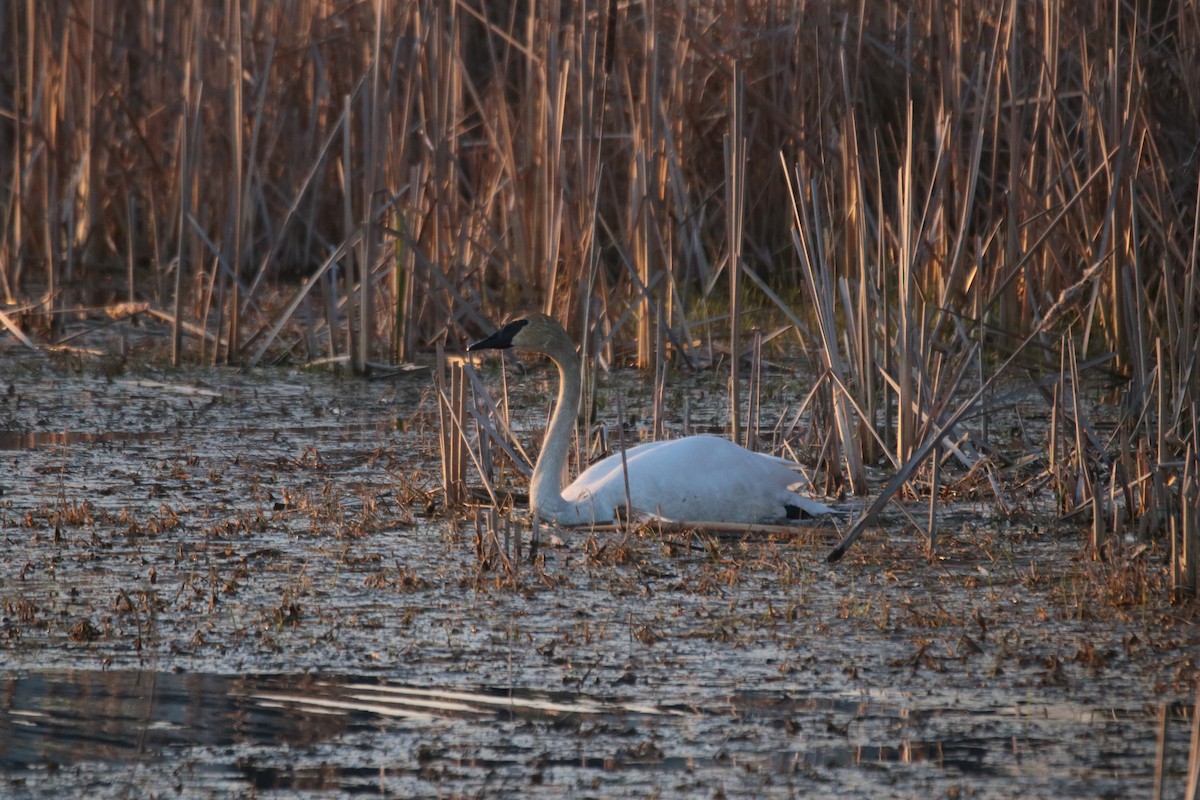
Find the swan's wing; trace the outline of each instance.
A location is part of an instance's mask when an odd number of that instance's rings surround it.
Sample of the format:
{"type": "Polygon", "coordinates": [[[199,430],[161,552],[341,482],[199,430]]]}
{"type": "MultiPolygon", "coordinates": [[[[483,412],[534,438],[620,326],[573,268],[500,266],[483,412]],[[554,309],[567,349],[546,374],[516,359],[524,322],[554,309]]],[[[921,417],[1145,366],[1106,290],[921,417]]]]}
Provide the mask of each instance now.
{"type": "Polygon", "coordinates": [[[830,512],[827,506],[788,489],[805,480],[793,462],[749,451],[725,439],[713,436],[695,436],[640,445],[625,452],[624,463],[619,453],[594,464],[563,492],[564,498],[574,502],[587,500],[602,518],[611,515],[613,508],[626,506],[624,472],[628,470],[630,498],[635,510],[672,520],[750,522],[782,521],[799,515],[787,513],[790,505],[812,516],[830,512]]]}

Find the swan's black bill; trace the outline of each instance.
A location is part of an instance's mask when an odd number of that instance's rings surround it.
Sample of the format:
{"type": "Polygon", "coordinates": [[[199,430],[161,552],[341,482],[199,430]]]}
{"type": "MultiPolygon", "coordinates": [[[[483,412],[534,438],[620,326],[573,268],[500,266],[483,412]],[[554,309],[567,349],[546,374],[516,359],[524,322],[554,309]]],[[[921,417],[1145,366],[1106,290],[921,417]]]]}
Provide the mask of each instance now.
{"type": "Polygon", "coordinates": [[[487,349],[507,349],[513,347],[513,339],[519,331],[523,329],[528,323],[528,319],[519,319],[508,323],[491,335],[468,346],[467,351],[473,351],[487,349]]]}

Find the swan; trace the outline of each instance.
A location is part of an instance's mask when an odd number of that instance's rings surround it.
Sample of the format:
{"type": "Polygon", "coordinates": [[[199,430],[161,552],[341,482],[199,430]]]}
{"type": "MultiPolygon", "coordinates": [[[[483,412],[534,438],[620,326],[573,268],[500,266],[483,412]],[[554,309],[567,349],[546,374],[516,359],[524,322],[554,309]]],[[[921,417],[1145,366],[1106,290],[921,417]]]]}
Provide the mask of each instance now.
{"type": "Polygon", "coordinates": [[[628,476],[629,499],[635,511],[673,522],[776,523],[833,513],[832,508],[788,488],[805,481],[794,462],[751,451],[719,436],[699,435],[638,445],[620,453],[593,464],[564,490],[562,478],[578,409],[581,388],[580,361],[573,340],[559,323],[545,314],[532,314],[511,320],[492,335],[468,346],[467,351],[513,348],[546,355],[557,365],[560,379],[557,401],[530,483],[530,504],[533,514],[562,526],[590,525],[616,522],[617,510],[627,507],[625,472],[628,476]]]}

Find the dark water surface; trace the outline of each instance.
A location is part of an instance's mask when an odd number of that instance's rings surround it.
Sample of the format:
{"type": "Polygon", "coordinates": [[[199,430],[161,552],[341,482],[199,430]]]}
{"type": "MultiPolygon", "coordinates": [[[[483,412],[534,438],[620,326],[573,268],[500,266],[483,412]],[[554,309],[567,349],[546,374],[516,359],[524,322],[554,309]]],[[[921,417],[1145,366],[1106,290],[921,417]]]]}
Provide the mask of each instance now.
{"type": "MultiPolygon", "coordinates": [[[[708,538],[670,534],[561,532],[513,570],[480,556],[474,526],[439,513],[436,413],[423,378],[370,382],[297,372],[151,371],[112,379],[60,364],[0,358],[0,797],[292,797],[369,795],[403,797],[1127,797],[1152,795],[1158,759],[1167,797],[1182,793],[1200,640],[1188,609],[1169,606],[1155,581],[1164,556],[1152,545],[1134,565],[1096,564],[1081,556],[1081,533],[1047,523],[1044,498],[1012,496],[1013,515],[1001,519],[989,501],[963,502],[943,518],[940,558],[928,562],[901,515],[866,536],[842,565],[823,564],[833,533],[816,526],[794,535],[708,538]]],[[[546,386],[536,371],[517,423],[531,430],[543,423],[546,386]]],[[[724,412],[701,401],[721,391],[688,382],[694,425],[715,426],[724,412]]],[[[627,413],[647,417],[648,388],[625,382],[627,413]]]]}
{"type": "MultiPolygon", "coordinates": [[[[1132,743],[1153,736],[1154,718],[1145,708],[1096,708],[1074,704],[1000,706],[993,695],[943,706],[946,696],[869,698],[829,693],[797,697],[782,691],[739,692],[709,705],[660,703],[493,687],[471,691],[404,685],[373,678],[68,671],[35,672],[0,683],[0,762],[11,789],[49,794],[104,783],[114,792],[172,786],[172,794],[316,789],[412,796],[464,792],[516,796],[557,796],[565,790],[644,794],[677,791],[807,794],[817,791],[923,796],[960,784],[988,794],[1005,794],[1004,781],[1019,779],[1022,794],[1122,796],[1151,755],[1132,743]],[[1092,733],[1078,742],[1080,728],[1092,733]]],[[[1181,719],[1172,719],[1172,747],[1185,749],[1181,719]]]]}

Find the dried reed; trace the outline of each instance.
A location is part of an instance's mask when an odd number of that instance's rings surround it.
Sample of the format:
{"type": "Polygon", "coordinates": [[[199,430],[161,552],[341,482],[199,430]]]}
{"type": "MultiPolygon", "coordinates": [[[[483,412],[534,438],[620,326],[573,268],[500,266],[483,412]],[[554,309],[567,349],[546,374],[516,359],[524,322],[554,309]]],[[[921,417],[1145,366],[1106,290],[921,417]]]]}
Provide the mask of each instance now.
{"type": "Polygon", "coordinates": [[[1197,684],[1196,700],[1193,706],[1191,717],[1192,721],[1187,770],[1187,781],[1184,796],[1185,800],[1196,800],[1200,795],[1200,680],[1197,684]]]}
{"type": "Polygon", "coordinates": [[[467,439],[461,423],[465,416],[465,387],[464,370],[462,362],[448,362],[442,349],[438,347],[438,366],[435,374],[438,392],[439,444],[444,499],[447,508],[453,509],[462,505],[467,497],[466,472],[467,439]]]}

